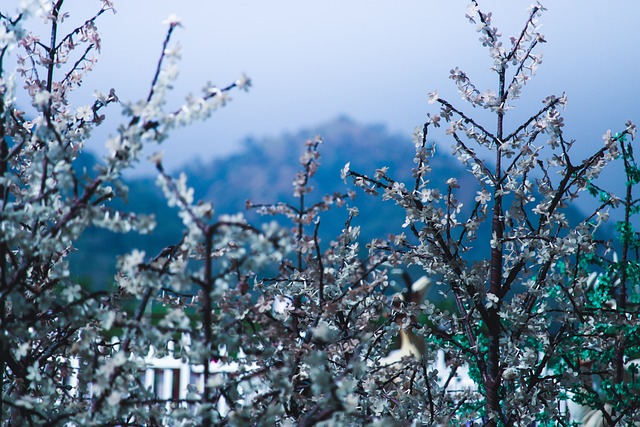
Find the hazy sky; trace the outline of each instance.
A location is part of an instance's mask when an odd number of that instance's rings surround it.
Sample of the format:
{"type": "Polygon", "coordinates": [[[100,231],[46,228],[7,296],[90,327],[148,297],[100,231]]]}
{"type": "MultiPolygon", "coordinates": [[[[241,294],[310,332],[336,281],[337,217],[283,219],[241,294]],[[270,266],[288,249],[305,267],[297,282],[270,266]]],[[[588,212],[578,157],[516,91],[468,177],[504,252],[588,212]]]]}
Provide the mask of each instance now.
{"type": "MultiPolygon", "coordinates": [[[[208,121],[174,133],[164,145],[168,166],[175,167],[196,156],[205,159],[235,150],[244,136],[270,136],[325,122],[343,113],[363,123],[385,123],[391,131],[410,136],[413,130],[435,106],[427,104],[427,93],[439,88],[440,95],[463,105],[448,75],[455,65],[468,73],[481,89],[495,88],[487,51],[479,44],[475,27],[464,18],[467,1],[421,0],[381,1],[368,0],[272,1],[115,0],[117,14],[104,14],[97,25],[103,34],[103,50],[94,74],[85,81],[87,88],[106,91],[113,86],[122,100],[135,100],[145,97],[167,28],[160,23],[172,12],[181,17],[184,27],[175,31],[173,40],[182,44],[181,74],[170,104],[176,107],[188,92],[198,92],[207,80],[224,87],[244,72],[254,80],[250,93],[232,93],[233,101],[208,121]]],[[[518,116],[537,111],[546,95],[568,93],[567,133],[585,153],[601,145],[601,135],[609,128],[620,130],[628,118],[640,123],[640,84],[638,80],[638,52],[640,40],[637,30],[640,1],[549,0],[543,3],[548,9],[541,19],[547,42],[539,47],[544,56],[536,79],[524,89],[525,96],[516,106],[518,116]]],[[[525,20],[530,1],[480,0],[481,9],[493,12],[493,19],[506,38],[518,32],[525,20]]],[[[99,0],[66,0],[66,10],[71,12],[70,25],[99,8],[99,0]]],[[[106,135],[115,131],[115,122],[110,120],[91,145],[103,148],[106,135]]],[[[119,120],[119,110],[112,107],[111,114],[119,120]]]]}

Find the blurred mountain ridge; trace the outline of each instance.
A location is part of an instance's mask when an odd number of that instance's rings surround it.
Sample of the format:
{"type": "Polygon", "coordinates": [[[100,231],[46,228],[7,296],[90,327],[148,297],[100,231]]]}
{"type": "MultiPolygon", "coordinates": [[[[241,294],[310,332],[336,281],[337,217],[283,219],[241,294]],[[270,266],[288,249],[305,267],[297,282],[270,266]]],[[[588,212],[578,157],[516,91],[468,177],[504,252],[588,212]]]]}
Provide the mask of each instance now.
{"type": "MultiPolygon", "coordinates": [[[[386,166],[390,177],[406,184],[407,188],[413,188],[415,181],[412,172],[415,147],[410,137],[390,133],[383,125],[358,123],[347,117],[341,116],[326,123],[293,133],[259,139],[246,138],[237,153],[208,161],[196,159],[171,174],[176,176],[182,171],[186,172],[188,185],[194,188],[196,200],[206,200],[213,204],[216,216],[243,212],[250,222],[278,220],[285,226],[291,226],[285,218],[265,217],[245,210],[247,200],[257,203],[270,203],[283,202],[298,205],[293,193],[292,181],[301,167],[299,160],[304,151],[307,140],[320,136],[324,142],[319,149],[321,157],[318,171],[312,182],[315,191],[306,197],[309,205],[320,200],[325,194],[342,193],[353,187],[349,181],[345,184],[340,177],[340,171],[348,161],[352,170],[372,176],[376,169],[386,166]]],[[[113,278],[117,256],[138,248],[146,251],[147,256],[153,256],[166,246],[178,242],[182,232],[182,225],[175,208],[169,208],[160,189],[155,185],[155,176],[128,179],[129,192],[126,203],[119,201],[114,205],[127,211],[154,215],[158,225],[151,235],[117,234],[103,230],[89,229],[77,244],[78,251],[72,256],[72,269],[78,277],[86,277],[99,287],[108,284],[113,278]]],[[[347,206],[357,206],[360,212],[353,225],[361,225],[361,242],[367,242],[374,238],[386,238],[389,233],[400,233],[405,219],[404,211],[391,201],[383,202],[380,197],[375,197],[358,190],[356,198],[347,202],[347,206]]],[[[454,196],[468,208],[472,208],[478,187],[477,181],[456,159],[441,150],[428,161],[433,171],[428,176],[431,185],[445,194],[447,178],[456,177],[460,186],[454,196]]],[[[321,215],[320,241],[323,248],[340,234],[348,215],[346,209],[337,207],[321,215]]],[[[479,229],[477,242],[489,242],[490,231],[479,229]]],[[[579,212],[572,208],[574,218],[579,212]]]]}
{"type": "MultiPolygon", "coordinates": [[[[171,174],[176,176],[182,171],[186,172],[188,185],[194,188],[196,200],[206,200],[213,204],[216,215],[244,212],[250,222],[267,221],[278,218],[262,217],[253,212],[245,212],[246,200],[256,203],[294,202],[292,181],[301,167],[299,160],[307,140],[320,136],[325,143],[320,147],[320,166],[313,180],[314,192],[307,197],[310,204],[320,200],[324,195],[344,191],[354,187],[340,178],[340,171],[348,161],[352,169],[372,176],[377,168],[388,166],[389,176],[412,186],[412,171],[415,148],[409,137],[392,134],[381,124],[362,125],[343,115],[325,123],[293,133],[259,139],[245,138],[238,153],[208,161],[195,159],[171,174]]],[[[113,206],[128,211],[155,215],[158,226],[151,235],[140,235],[133,233],[119,234],[97,229],[89,229],[76,245],[77,250],[72,257],[72,270],[78,276],[86,277],[101,287],[113,278],[117,256],[136,248],[145,250],[148,256],[153,256],[164,247],[177,241],[181,237],[182,225],[175,208],[169,208],[160,189],[155,185],[155,177],[134,177],[127,180],[129,190],[126,203],[117,200],[113,206]]],[[[404,212],[394,204],[358,191],[356,200],[349,200],[348,205],[358,207],[361,213],[355,224],[362,224],[362,241],[386,237],[388,233],[399,230],[404,220],[404,212]]],[[[432,184],[441,187],[451,175],[462,176],[464,170],[452,157],[439,155],[432,159],[432,184]]],[[[324,245],[337,236],[344,226],[347,216],[346,208],[336,208],[322,215],[321,236],[324,245]]],[[[83,163],[88,170],[98,162],[89,156],[83,163]]],[[[462,186],[469,197],[475,193],[470,191],[475,185],[462,186]]]]}

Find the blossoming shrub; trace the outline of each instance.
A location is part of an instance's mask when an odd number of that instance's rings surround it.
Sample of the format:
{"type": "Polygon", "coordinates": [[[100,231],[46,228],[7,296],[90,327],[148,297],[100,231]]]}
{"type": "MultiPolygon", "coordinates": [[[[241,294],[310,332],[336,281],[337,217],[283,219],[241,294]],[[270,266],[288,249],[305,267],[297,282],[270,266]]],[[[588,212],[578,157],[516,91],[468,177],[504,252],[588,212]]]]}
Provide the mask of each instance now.
{"type": "Polygon", "coordinates": [[[637,308],[628,303],[637,299],[636,262],[631,262],[632,233],[629,214],[635,201],[631,195],[635,172],[629,156],[635,127],[630,121],[620,135],[604,134],[604,146],[586,159],[575,160],[570,151],[574,142],[565,137],[559,108],[566,103],[566,97],[547,96],[541,109],[520,124],[508,125],[506,118],[523,85],[531,78],[541,58],[532,52],[544,38],[537,32],[537,19],[543,8],[534,4],[522,33],[510,39],[510,47],[504,47],[489,14],[482,13],[475,2],[469,8],[467,18],[477,25],[481,43],[489,49],[498,83],[497,91],[480,91],[465,72],[455,67],[450,75],[467,103],[491,111],[496,123],[490,127],[439,96],[437,91],[429,95],[429,103],[440,105],[440,114],[430,115],[422,130],[416,135],[415,184],[408,188],[379,170],[372,178],[345,168],[344,174],[369,191],[382,191],[385,199],[393,200],[406,210],[405,228],[411,239],[401,234],[388,249],[401,264],[421,266],[457,304],[454,313],[437,312],[425,322],[437,327],[418,329],[426,339],[449,351],[452,365],[468,364],[480,388],[477,397],[459,402],[449,420],[480,419],[488,425],[527,425],[533,421],[555,425],[569,420],[560,403],[571,389],[573,398],[594,409],[610,425],[635,425],[638,421],[637,386],[625,373],[625,363],[637,355],[637,346],[630,334],[637,331],[637,308]],[[593,302],[598,290],[589,285],[590,261],[599,258],[599,244],[594,235],[608,216],[605,208],[615,206],[617,198],[610,195],[603,204],[577,224],[570,223],[565,213],[572,200],[593,184],[605,165],[623,152],[629,183],[626,189],[625,216],[619,225],[623,238],[623,260],[610,264],[623,271],[616,282],[611,275],[602,276],[608,297],[618,302],[612,313],[593,302]],[[440,125],[442,119],[450,124],[446,132],[453,140],[453,152],[480,184],[475,205],[466,210],[456,199],[457,181],[447,180],[446,193],[430,187],[429,160],[435,150],[427,142],[427,132],[440,125]],[[464,253],[476,245],[486,245],[487,259],[469,259],[464,253]],[[491,230],[491,242],[477,242],[476,231],[483,226],[491,230]],[[486,151],[493,154],[493,163],[484,160],[486,151]]]}
{"type": "Polygon", "coordinates": [[[633,425],[633,415],[637,413],[640,390],[638,386],[638,369],[640,365],[640,343],[638,339],[638,304],[640,300],[639,237],[635,229],[637,223],[638,207],[637,185],[640,181],[639,169],[635,160],[633,145],[633,126],[628,122],[629,130],[613,135],[608,131],[603,138],[617,142],[619,149],[618,163],[623,163],[619,174],[626,177],[624,191],[611,192],[592,182],[588,184],[588,191],[597,198],[602,207],[611,208],[617,219],[615,226],[617,238],[607,243],[607,250],[613,250],[613,256],[589,256],[584,261],[594,266],[600,272],[591,274],[588,290],[588,300],[585,305],[584,316],[594,320],[583,323],[573,339],[579,344],[573,353],[572,365],[568,360],[568,365],[579,373],[580,381],[573,385],[574,401],[580,406],[579,410],[599,425],[633,425]]]}
{"type": "MultiPolygon", "coordinates": [[[[89,225],[120,232],[151,232],[154,218],[113,209],[109,200],[127,195],[121,172],[139,162],[143,146],[162,142],[171,129],[205,117],[228,100],[228,92],[250,86],[246,76],[223,88],[212,86],[176,110],[167,109],[164,98],[176,76],[178,50],[170,40],[180,21],[172,18],[147,98],[138,102],[120,101],[114,90],[98,93],[93,101],[75,107],[69,99],[95,61],[93,55],[100,47],[97,19],[114,6],[105,0],[96,15],[65,36],[58,29],[65,16],[63,1],[24,2],[20,12],[0,14],[0,224],[1,412],[2,425],[489,425],[568,425],[570,416],[562,403],[570,397],[600,412],[611,426],[638,423],[637,385],[623,371],[637,348],[637,290],[631,286],[638,266],[630,260],[637,244],[629,221],[637,206],[631,194],[624,198],[622,258],[609,264],[595,233],[606,218],[605,208],[616,205],[612,196],[581,222],[571,223],[564,214],[570,202],[586,189],[592,189],[602,168],[621,153],[628,165],[635,126],[630,123],[620,135],[606,134],[604,146],[585,160],[573,159],[559,110],[566,97],[546,97],[541,108],[521,124],[509,125],[506,116],[541,60],[535,49],[544,40],[536,24],[543,7],[532,6],[522,32],[503,45],[498,31],[474,1],[468,12],[490,54],[498,82],[497,91],[479,91],[467,74],[456,68],[450,74],[467,104],[487,109],[496,119],[492,128],[432,92],[428,101],[440,107],[415,134],[416,163],[411,184],[396,181],[384,167],[370,176],[345,166],[342,176],[372,195],[399,204],[407,214],[404,224],[390,224],[391,238],[361,244],[357,237],[367,218],[360,220],[351,192],[315,197],[311,183],[318,169],[321,138],[307,142],[293,186],[294,203],[250,201],[248,207],[269,215],[284,215],[292,226],[250,225],[241,215],[217,217],[211,203],[196,201],[184,175],[173,176],[164,169],[161,154],[153,154],[158,183],[171,206],[177,206],[185,229],[181,239],[154,255],[135,250],[120,257],[113,287],[102,291],[87,290],[77,283],[66,261],[75,241],[89,225]],[[456,156],[481,185],[472,207],[457,202],[458,181],[453,176],[440,186],[429,177],[429,161],[436,151],[426,136],[446,121],[456,156]],[[160,399],[144,382],[145,357],[151,348],[158,358],[170,353],[202,368],[202,378],[186,385],[186,398],[160,399]],[[108,154],[96,171],[75,171],[74,166],[111,104],[121,102],[128,119],[107,143],[108,154]],[[324,210],[344,208],[345,226],[331,242],[318,239],[324,210]],[[33,13],[46,21],[50,30],[46,42],[21,26],[33,13]],[[420,298],[428,283],[455,308],[449,311],[420,298]],[[619,272],[593,286],[589,278],[597,263],[619,272]],[[33,108],[25,114],[16,102],[16,84],[24,85],[33,108]],[[476,386],[457,388],[454,380],[458,371],[468,371],[476,386]],[[403,359],[389,357],[399,338],[412,348],[403,359]],[[440,350],[447,352],[447,372],[437,372],[433,364],[440,350]],[[5,61],[17,49],[18,78],[11,74],[5,61]],[[484,260],[467,256],[472,245],[487,248],[484,260]],[[478,241],[476,232],[483,227],[491,229],[491,241],[478,241]],[[152,304],[165,307],[159,320],[148,316],[152,304]],[[407,268],[428,276],[412,285],[407,268]],[[598,382],[612,366],[617,375],[598,382]],[[214,366],[238,366],[222,374],[214,366]]],[[[637,183],[635,163],[626,172],[637,183]]]]}

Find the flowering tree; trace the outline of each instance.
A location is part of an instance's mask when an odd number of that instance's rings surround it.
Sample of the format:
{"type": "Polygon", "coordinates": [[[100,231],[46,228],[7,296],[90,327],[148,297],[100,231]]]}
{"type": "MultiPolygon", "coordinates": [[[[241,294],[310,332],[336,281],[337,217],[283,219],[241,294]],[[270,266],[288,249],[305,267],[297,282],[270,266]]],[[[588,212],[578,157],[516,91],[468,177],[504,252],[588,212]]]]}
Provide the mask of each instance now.
{"type": "Polygon", "coordinates": [[[594,181],[606,163],[622,152],[630,182],[638,183],[630,141],[636,129],[630,122],[620,135],[606,134],[604,147],[579,163],[570,155],[573,142],[564,137],[559,109],[567,102],[564,96],[546,98],[541,109],[522,123],[510,125],[506,115],[541,61],[534,51],[543,38],[536,29],[542,6],[532,6],[522,32],[505,47],[490,17],[472,3],[467,17],[474,22],[494,62],[498,91],[479,91],[466,74],[457,68],[450,73],[467,104],[489,110],[495,118],[495,131],[433,92],[428,101],[440,107],[417,133],[414,182],[396,182],[383,167],[371,176],[344,168],[342,175],[369,193],[397,203],[406,211],[406,220],[390,238],[359,246],[358,208],[346,206],[344,228],[331,243],[319,241],[322,211],[351,203],[352,191],[314,199],[311,183],[319,165],[321,138],[307,142],[293,186],[294,202],[247,203],[263,214],[284,216],[292,226],[250,224],[241,216],[216,216],[210,203],[196,201],[184,175],[174,177],[163,168],[161,153],[151,156],[169,205],[178,207],[184,227],[183,237],[155,255],[135,250],[120,257],[113,287],[100,292],[78,285],[66,261],[74,243],[89,225],[120,232],[151,232],[154,218],[114,209],[110,200],[127,195],[121,173],[140,160],[142,146],[162,142],[171,129],[205,117],[228,101],[228,91],[249,87],[246,76],[225,87],[210,86],[175,110],[166,108],[165,97],[177,75],[178,48],[170,40],[180,21],[172,17],[147,98],[138,102],[120,101],[113,89],[85,105],[72,106],[70,96],[94,64],[93,54],[100,49],[97,20],[114,6],[105,0],[95,16],[64,36],[58,27],[66,16],[62,0],[29,2],[17,13],[0,13],[0,233],[1,412],[2,425],[407,425],[530,425],[569,425],[569,415],[561,404],[572,395],[576,403],[595,410],[610,426],[638,423],[637,383],[627,378],[638,346],[632,340],[638,329],[636,275],[631,255],[637,246],[629,221],[637,206],[631,191],[623,198],[622,259],[608,263],[594,234],[620,199],[603,192],[603,205],[575,224],[566,215],[568,204],[584,190],[601,191],[594,181]],[[440,187],[429,178],[429,159],[435,152],[426,135],[445,120],[455,153],[479,183],[475,204],[467,208],[456,200],[457,182],[452,176],[440,187]],[[202,380],[187,384],[186,398],[161,399],[142,381],[150,348],[159,356],[169,354],[202,367],[202,380]],[[129,119],[107,143],[109,153],[95,172],[74,168],[111,103],[121,102],[129,119]],[[26,88],[34,110],[25,114],[16,103],[15,80],[4,61],[17,47],[18,79],[26,88]],[[32,13],[46,20],[50,30],[46,43],[21,26],[32,13]],[[430,285],[455,304],[450,312],[421,299],[430,285]],[[474,386],[457,387],[456,376],[467,369],[474,386]],[[472,246],[485,246],[487,256],[479,260],[468,255],[472,246]],[[413,283],[406,270],[417,267],[426,277],[413,283]],[[598,265],[617,273],[589,279],[598,265]],[[166,308],[158,320],[148,315],[152,304],[166,308]],[[491,229],[491,241],[478,241],[478,229],[491,229]],[[445,351],[448,364],[435,362],[445,351]],[[613,380],[602,374],[613,367],[613,380]],[[399,336],[402,346],[393,353],[399,336]]]}
{"type": "Polygon", "coordinates": [[[558,423],[568,420],[558,404],[568,390],[578,391],[581,400],[596,408],[609,425],[636,425],[638,404],[629,402],[629,393],[637,397],[637,385],[624,379],[624,362],[637,353],[636,344],[629,341],[626,323],[635,332],[638,319],[627,310],[628,288],[636,263],[629,263],[630,227],[629,211],[635,203],[627,186],[625,218],[621,225],[624,245],[622,261],[615,263],[624,272],[615,284],[609,279],[607,290],[619,305],[613,316],[625,319],[612,322],[593,301],[594,296],[585,262],[595,256],[599,247],[593,235],[607,217],[604,207],[615,204],[609,196],[604,204],[578,224],[570,224],[565,212],[570,203],[595,180],[607,162],[619,155],[621,143],[628,172],[631,149],[626,137],[633,137],[636,128],[631,122],[621,135],[604,134],[604,147],[579,163],[571,155],[572,142],[565,137],[559,108],[566,104],[565,96],[547,96],[541,109],[522,123],[509,125],[505,118],[524,85],[533,75],[542,58],[533,51],[545,39],[537,30],[537,18],[544,9],[539,5],[533,5],[523,31],[504,46],[489,14],[483,13],[474,1],[466,17],[477,26],[482,44],[489,49],[498,83],[497,91],[479,91],[465,72],[455,68],[450,75],[467,103],[490,110],[495,116],[495,131],[432,92],[428,102],[440,105],[440,114],[431,116],[416,137],[415,184],[410,189],[380,171],[372,178],[346,170],[361,187],[384,190],[384,198],[394,200],[406,210],[405,228],[412,234],[413,241],[402,235],[387,249],[403,264],[417,264],[437,280],[457,304],[455,313],[433,313],[426,322],[436,326],[421,330],[426,339],[447,350],[453,365],[469,364],[479,386],[476,398],[456,403],[454,418],[481,416],[487,425],[527,425],[534,421],[558,423]],[[447,133],[454,139],[453,152],[477,179],[481,188],[470,211],[463,214],[463,207],[456,199],[456,180],[447,181],[446,195],[430,187],[428,161],[434,150],[427,143],[427,132],[443,119],[450,124],[447,133]],[[487,246],[486,259],[467,259],[465,254],[473,245],[487,246]],[[476,242],[476,231],[482,227],[491,228],[491,242],[476,242]],[[592,375],[604,376],[612,370],[616,373],[595,390],[592,375]],[[477,148],[494,153],[494,164],[484,160],[477,148]],[[584,369],[585,362],[594,363],[597,357],[597,370],[584,369]]]}
{"type": "Polygon", "coordinates": [[[633,218],[638,214],[637,186],[639,178],[632,142],[634,129],[613,135],[608,131],[603,138],[616,142],[620,150],[619,158],[626,178],[626,185],[621,197],[591,182],[588,187],[589,192],[598,198],[602,205],[619,211],[616,226],[618,241],[611,242],[614,253],[613,257],[589,257],[587,261],[601,268],[601,274],[592,273],[590,278],[588,300],[585,306],[585,313],[592,317],[594,312],[599,314],[594,321],[584,325],[574,339],[583,343],[575,354],[574,360],[579,360],[584,374],[580,382],[573,387],[575,401],[583,404],[575,411],[581,413],[595,425],[606,425],[631,424],[626,417],[638,411],[638,393],[637,379],[640,351],[637,340],[637,314],[640,295],[638,269],[638,234],[635,230],[633,218]]]}
{"type": "MultiPolygon", "coordinates": [[[[98,171],[79,171],[73,168],[79,161],[93,129],[103,121],[105,108],[119,100],[114,91],[95,94],[95,100],[78,107],[70,105],[70,97],[96,62],[94,54],[100,50],[100,37],[96,26],[99,17],[113,8],[111,1],[102,1],[97,13],[67,34],[60,33],[60,25],[67,16],[62,1],[25,2],[16,13],[0,13],[0,175],[0,216],[2,227],[0,238],[0,312],[3,335],[0,365],[2,396],[0,418],[9,425],[65,425],[70,422],[80,425],[136,422],[160,423],[152,396],[139,386],[138,371],[150,346],[149,335],[165,342],[157,347],[164,349],[172,332],[186,320],[173,311],[157,328],[145,331],[143,317],[148,301],[164,286],[162,282],[134,281],[131,273],[144,258],[138,251],[123,258],[118,279],[119,288],[99,293],[81,288],[69,270],[67,259],[75,241],[89,225],[120,232],[149,232],[153,227],[153,218],[113,210],[108,201],[125,196],[127,189],[121,178],[122,171],[138,162],[143,145],[162,141],[171,129],[208,116],[217,107],[226,103],[229,90],[247,88],[249,83],[244,76],[225,88],[207,87],[201,96],[191,96],[177,111],[166,111],[165,96],[177,74],[178,46],[170,46],[170,39],[179,22],[173,18],[167,21],[169,28],[147,99],[124,104],[129,119],[107,143],[109,153],[98,171]],[[9,53],[19,47],[17,58],[17,71],[31,101],[33,111],[25,114],[16,103],[16,81],[7,64],[9,53]],[[47,42],[21,26],[32,14],[47,21],[50,31],[47,42]],[[122,304],[131,298],[139,304],[133,313],[121,312],[122,304]],[[110,339],[116,330],[124,333],[116,352],[110,339]],[[70,387],[67,379],[77,373],[79,386],[70,387]],[[79,370],[72,368],[72,359],[81,361],[79,370]]],[[[168,281],[188,276],[178,260],[191,255],[197,246],[192,215],[206,216],[211,208],[203,205],[185,208],[184,220],[189,227],[182,244],[156,257],[153,269],[164,272],[168,281]],[[168,255],[173,262],[164,264],[158,260],[168,255]]],[[[181,203],[191,203],[187,191],[180,196],[181,203]]],[[[184,182],[178,180],[172,188],[183,190],[184,182]]]]}

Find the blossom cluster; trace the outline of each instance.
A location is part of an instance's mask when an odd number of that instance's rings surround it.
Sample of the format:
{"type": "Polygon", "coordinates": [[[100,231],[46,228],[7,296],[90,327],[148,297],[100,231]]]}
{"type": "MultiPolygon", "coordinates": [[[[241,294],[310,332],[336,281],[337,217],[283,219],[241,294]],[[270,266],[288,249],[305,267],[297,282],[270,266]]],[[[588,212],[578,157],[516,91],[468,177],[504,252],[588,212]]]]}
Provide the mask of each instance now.
{"type": "Polygon", "coordinates": [[[394,178],[386,166],[369,174],[358,172],[348,162],[339,174],[357,189],[317,197],[312,186],[321,163],[322,138],[307,140],[300,161],[300,172],[293,177],[292,200],[247,202],[247,207],[275,220],[252,225],[243,214],[219,215],[211,202],[198,200],[185,175],[165,171],[161,150],[149,157],[157,171],[157,184],[183,223],[182,237],[155,254],[135,249],[119,256],[114,281],[100,290],[81,283],[68,263],[79,237],[91,226],[118,232],[152,233],[156,218],[116,208],[112,200],[128,196],[122,173],[141,160],[143,148],[164,142],[172,129],[204,119],[228,102],[231,90],[247,90],[252,83],[245,74],[226,86],[206,84],[200,95],[188,95],[183,106],[167,108],[167,96],[179,74],[180,47],[172,41],[181,19],[168,17],[166,38],[146,98],[131,102],[113,88],[75,106],[71,97],[97,62],[101,41],[97,24],[113,2],[103,0],[95,15],[64,36],[58,24],[67,18],[62,1],[31,0],[14,14],[0,12],[0,59],[17,49],[17,74],[0,62],[0,201],[0,424],[5,425],[174,425],[178,426],[249,425],[568,425],[586,412],[613,426],[639,424],[637,368],[640,295],[637,250],[640,244],[630,218],[638,213],[635,189],[640,180],[632,145],[636,127],[629,121],[621,133],[606,132],[603,146],[578,162],[564,133],[565,95],[545,97],[539,110],[509,130],[503,120],[541,62],[538,18],[544,9],[539,3],[529,10],[522,32],[503,45],[501,33],[474,0],[467,14],[494,62],[499,87],[482,91],[457,67],[449,73],[467,105],[486,108],[496,123],[487,123],[432,92],[425,101],[438,107],[415,132],[412,175],[408,183],[394,178]],[[144,380],[149,353],[161,358],[178,358],[200,369],[177,393],[163,397],[144,380]],[[364,243],[361,236],[368,219],[360,217],[355,196],[357,190],[397,205],[404,211],[404,222],[390,225],[390,234],[364,243]],[[106,142],[108,152],[95,170],[78,170],[93,131],[119,103],[127,119],[106,142]],[[452,152],[468,173],[462,177],[433,177],[432,167],[439,154],[430,138],[445,121],[444,138],[452,140],[452,152]],[[628,183],[623,192],[600,188],[595,178],[616,159],[622,159],[628,183]],[[326,242],[320,239],[323,215],[331,208],[345,215],[344,227],[326,242]],[[571,211],[573,200],[588,193],[597,196],[602,204],[581,218],[571,211]],[[625,218],[617,224],[620,246],[599,237],[618,208],[625,218]],[[46,38],[21,27],[31,13],[42,17],[51,31],[46,38]],[[16,85],[23,84],[31,107],[23,112],[16,103],[16,85]]]}

